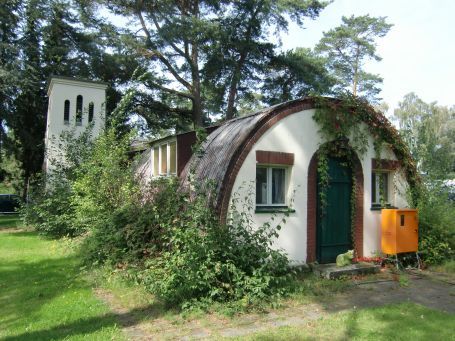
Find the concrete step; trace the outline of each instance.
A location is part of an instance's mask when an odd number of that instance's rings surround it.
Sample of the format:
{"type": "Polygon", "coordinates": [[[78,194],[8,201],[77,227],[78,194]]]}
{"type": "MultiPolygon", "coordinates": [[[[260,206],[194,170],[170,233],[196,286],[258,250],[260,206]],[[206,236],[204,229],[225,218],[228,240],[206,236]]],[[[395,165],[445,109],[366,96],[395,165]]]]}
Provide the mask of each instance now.
{"type": "Polygon", "coordinates": [[[380,270],[380,266],[368,263],[358,263],[347,265],[348,266],[338,267],[334,262],[329,264],[316,264],[312,266],[314,273],[324,278],[331,279],[335,279],[344,276],[362,275],[378,273],[380,270]]]}

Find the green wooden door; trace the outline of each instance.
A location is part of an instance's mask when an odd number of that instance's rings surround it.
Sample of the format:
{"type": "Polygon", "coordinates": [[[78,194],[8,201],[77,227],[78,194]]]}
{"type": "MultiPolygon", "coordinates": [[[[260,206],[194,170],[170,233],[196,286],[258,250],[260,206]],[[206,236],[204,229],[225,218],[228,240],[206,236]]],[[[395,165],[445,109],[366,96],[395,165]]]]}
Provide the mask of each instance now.
{"type": "Polygon", "coordinates": [[[336,256],[352,248],[351,227],[351,205],[350,201],[352,186],[351,171],[348,166],[346,161],[341,159],[329,158],[328,162],[329,170],[329,185],[326,189],[326,196],[327,204],[325,208],[321,207],[320,196],[320,192],[321,188],[318,187],[317,234],[317,259],[319,263],[328,263],[335,262],[336,256]]]}

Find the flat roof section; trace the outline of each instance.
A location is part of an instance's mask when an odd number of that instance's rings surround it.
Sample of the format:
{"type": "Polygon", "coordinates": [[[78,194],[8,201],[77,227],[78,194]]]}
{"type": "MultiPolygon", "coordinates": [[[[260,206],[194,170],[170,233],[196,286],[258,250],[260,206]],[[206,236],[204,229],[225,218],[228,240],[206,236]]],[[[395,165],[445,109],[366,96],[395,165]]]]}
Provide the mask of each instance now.
{"type": "Polygon", "coordinates": [[[81,78],[62,76],[56,76],[54,75],[49,77],[48,85],[46,91],[47,89],[47,94],[49,95],[53,85],[56,83],[63,84],[73,85],[77,85],[99,89],[105,90],[109,85],[109,83],[81,78]]]}

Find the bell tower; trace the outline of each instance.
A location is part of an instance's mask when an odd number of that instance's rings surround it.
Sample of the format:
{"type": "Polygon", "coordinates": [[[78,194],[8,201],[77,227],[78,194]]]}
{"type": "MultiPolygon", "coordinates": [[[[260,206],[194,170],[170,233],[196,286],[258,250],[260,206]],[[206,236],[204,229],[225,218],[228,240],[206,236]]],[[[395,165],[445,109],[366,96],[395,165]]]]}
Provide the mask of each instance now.
{"type": "Polygon", "coordinates": [[[64,131],[72,131],[77,137],[90,126],[92,137],[95,138],[101,133],[105,126],[105,107],[107,83],[59,76],[52,76],[49,82],[47,92],[49,100],[47,116],[45,143],[44,171],[47,173],[53,169],[52,161],[62,157],[59,138],[64,131]]]}

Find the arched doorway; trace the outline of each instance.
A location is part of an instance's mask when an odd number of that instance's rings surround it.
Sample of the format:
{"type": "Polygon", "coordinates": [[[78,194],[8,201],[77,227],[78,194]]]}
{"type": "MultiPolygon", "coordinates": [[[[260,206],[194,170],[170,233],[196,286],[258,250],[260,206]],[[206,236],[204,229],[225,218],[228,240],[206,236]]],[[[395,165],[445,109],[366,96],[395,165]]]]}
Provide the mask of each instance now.
{"type": "MultiPolygon", "coordinates": [[[[362,166],[354,151],[346,144],[344,148],[352,154],[350,168],[345,159],[338,157],[329,157],[329,170],[334,180],[328,186],[326,196],[330,202],[326,207],[328,216],[321,216],[321,206],[319,201],[318,186],[318,152],[314,153],[309,165],[308,174],[307,221],[307,262],[317,261],[323,263],[332,262],[336,256],[349,248],[353,248],[357,257],[363,257],[363,214],[364,182],[362,166]],[[355,179],[355,197],[353,203],[351,195],[353,188],[353,174],[355,179]],[[352,212],[352,203],[356,212],[352,212]]],[[[331,142],[335,148],[340,147],[339,143],[331,142]]]]}

